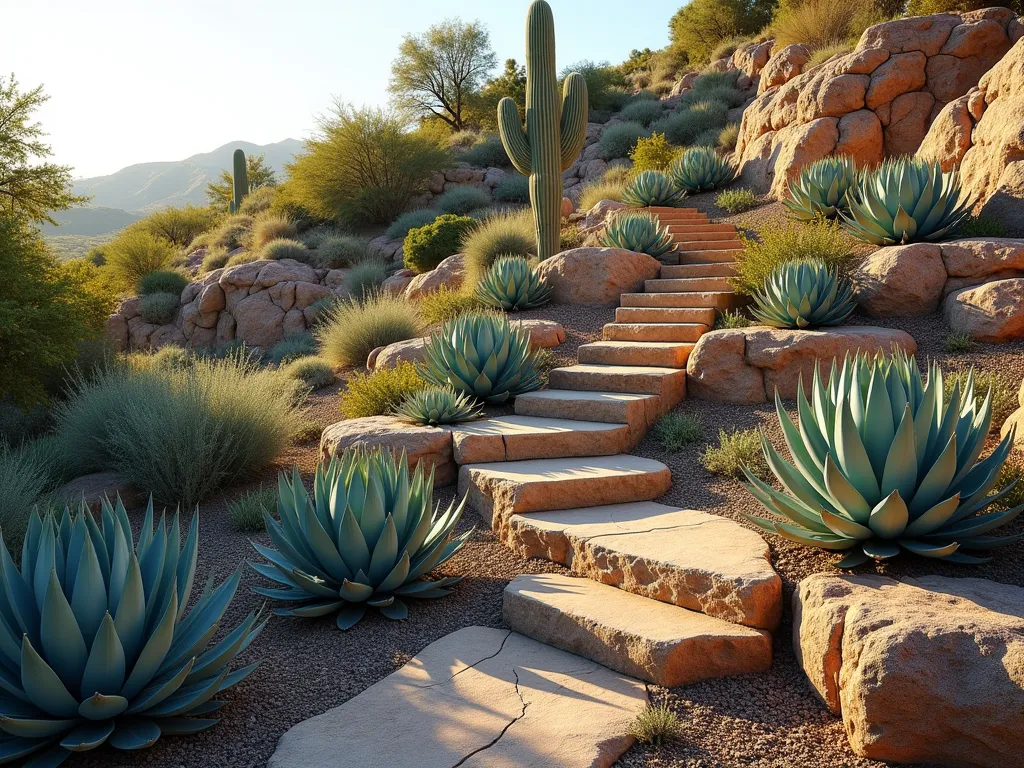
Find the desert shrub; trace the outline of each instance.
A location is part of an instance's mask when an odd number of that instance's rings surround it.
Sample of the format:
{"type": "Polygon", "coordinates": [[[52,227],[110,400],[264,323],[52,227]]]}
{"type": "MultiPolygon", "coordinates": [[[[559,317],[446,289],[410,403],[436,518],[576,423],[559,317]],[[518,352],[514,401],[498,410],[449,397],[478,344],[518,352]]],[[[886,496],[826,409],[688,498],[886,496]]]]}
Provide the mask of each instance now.
{"type": "Polygon", "coordinates": [[[274,240],[281,239],[295,239],[297,235],[297,229],[295,223],[285,215],[271,211],[267,211],[254,218],[249,240],[246,244],[247,249],[258,250],[274,240]]]}
{"type": "Polygon", "coordinates": [[[582,247],[586,239],[586,235],[577,224],[573,224],[563,227],[560,231],[559,252],[567,250],[582,247]]]}
{"type": "Polygon", "coordinates": [[[801,43],[809,47],[812,51],[857,38],[870,25],[882,20],[882,16],[873,10],[872,4],[865,2],[837,3],[830,0],[790,0],[780,4],[773,18],[771,32],[775,37],[777,49],[793,43],[801,43]]]}
{"type": "Polygon", "coordinates": [[[169,208],[153,213],[129,226],[131,230],[142,231],[167,241],[177,248],[183,249],[191,243],[197,236],[213,227],[221,217],[221,214],[211,208],[188,205],[181,208],[169,208]]]}
{"type": "Polygon", "coordinates": [[[418,302],[418,309],[420,318],[424,326],[430,326],[443,323],[469,312],[478,311],[484,307],[475,294],[468,293],[442,286],[439,290],[422,296],[418,302]]]}
{"type": "Polygon", "coordinates": [[[462,247],[465,260],[465,287],[474,288],[497,257],[505,255],[530,256],[536,252],[536,236],[532,216],[529,211],[497,215],[478,224],[470,230],[464,239],[462,247]]]}
{"type": "Polygon", "coordinates": [[[432,173],[442,170],[450,163],[449,153],[432,140],[408,130],[406,119],[398,113],[370,107],[358,109],[338,103],[331,114],[320,122],[318,134],[306,143],[305,153],[288,166],[290,176],[285,185],[288,198],[317,216],[356,227],[392,222],[425,189],[427,180],[432,173]]]}
{"type": "Polygon", "coordinates": [[[277,196],[277,188],[274,186],[263,186],[251,190],[243,199],[239,208],[238,212],[244,215],[251,216],[256,216],[270,210],[277,196]]]}
{"type": "Polygon", "coordinates": [[[407,212],[398,217],[386,230],[387,237],[394,239],[404,239],[411,229],[416,228],[432,223],[441,213],[433,208],[423,208],[407,212]]]}
{"type": "Polygon", "coordinates": [[[944,344],[945,352],[952,354],[962,354],[967,353],[973,350],[975,345],[971,336],[967,333],[954,332],[947,335],[944,344]]]}
{"type": "Polygon", "coordinates": [[[265,530],[265,524],[264,513],[273,514],[277,508],[278,490],[276,486],[261,486],[259,488],[247,491],[229,503],[228,508],[228,513],[233,529],[243,533],[255,533],[265,530]]]}
{"type": "Polygon", "coordinates": [[[727,431],[719,430],[719,445],[707,447],[700,459],[701,464],[710,472],[731,477],[742,478],[742,467],[746,467],[759,477],[763,477],[769,472],[763,456],[761,441],[761,433],[756,429],[727,431]]]}
{"type": "Polygon", "coordinates": [[[379,289],[388,276],[387,265],[379,258],[369,258],[353,266],[345,281],[345,286],[352,296],[360,300],[364,299],[379,289]]]}
{"type": "Polygon", "coordinates": [[[517,172],[509,175],[502,179],[494,188],[494,199],[501,202],[526,203],[530,202],[529,187],[529,181],[528,177],[517,172]]]}
{"type": "Polygon", "coordinates": [[[170,265],[176,254],[174,247],[170,242],[140,229],[126,230],[107,246],[107,268],[122,289],[129,292],[137,290],[140,280],[151,272],[164,269],[170,265]]]}
{"type": "Polygon", "coordinates": [[[254,223],[253,217],[237,214],[224,219],[216,229],[203,239],[208,247],[219,247],[231,251],[243,246],[248,239],[254,223]]]}
{"type": "Polygon", "coordinates": [[[682,96],[679,105],[679,109],[685,109],[704,102],[712,102],[730,108],[740,106],[746,99],[744,92],[732,86],[717,86],[703,89],[693,89],[682,96]]]}
{"type": "Polygon", "coordinates": [[[692,85],[691,92],[705,92],[720,88],[730,87],[731,88],[735,87],[739,72],[736,70],[729,70],[724,72],[716,71],[704,72],[697,77],[692,85]]]}
{"type": "Polygon", "coordinates": [[[732,214],[740,213],[751,209],[759,205],[759,199],[751,189],[743,188],[739,189],[727,190],[720,193],[715,199],[715,204],[732,214]]]}
{"type": "Polygon", "coordinates": [[[162,292],[141,296],[141,315],[144,322],[156,325],[163,325],[173,322],[179,305],[180,295],[162,292]]]}
{"type": "Polygon", "coordinates": [[[738,36],[725,39],[719,42],[711,51],[709,55],[711,61],[715,61],[721,59],[731,57],[736,50],[750,42],[749,38],[742,36],[738,36]]]}
{"type": "Polygon", "coordinates": [[[814,50],[803,68],[805,72],[810,70],[824,63],[835,56],[844,55],[853,51],[855,47],[855,41],[843,41],[832,44],[823,46],[814,50]]]}
{"type": "Polygon", "coordinates": [[[730,152],[734,150],[738,141],[740,128],[740,124],[736,123],[732,123],[725,126],[718,134],[718,146],[725,151],[730,152]]]}
{"type": "Polygon", "coordinates": [[[699,417],[691,414],[670,413],[659,419],[654,432],[666,451],[672,453],[679,452],[684,447],[699,440],[703,432],[703,425],[699,417]]]}
{"type": "Polygon", "coordinates": [[[574,72],[580,74],[587,83],[589,105],[592,110],[604,111],[621,109],[628,101],[630,97],[622,88],[625,84],[625,77],[617,67],[612,67],[606,62],[595,62],[586,60],[573,63],[564,68],[560,74],[559,89],[567,74],[574,72]]]}
{"type": "Polygon", "coordinates": [[[491,134],[479,138],[470,146],[458,154],[458,159],[472,166],[480,168],[497,167],[506,167],[510,165],[510,161],[499,136],[495,134],[491,134]]]}
{"type": "Polygon", "coordinates": [[[170,270],[160,270],[149,273],[139,281],[138,288],[140,295],[147,295],[155,293],[170,293],[180,295],[189,282],[185,276],[178,272],[170,270]]]}
{"type": "Polygon", "coordinates": [[[329,311],[329,315],[317,329],[315,335],[321,346],[321,354],[335,366],[363,365],[371,351],[375,348],[418,336],[420,329],[415,307],[402,298],[379,292],[363,301],[350,300],[339,302],[329,311]]]}
{"type": "Polygon", "coordinates": [[[682,109],[667,117],[652,126],[652,130],[663,133],[666,139],[672,144],[689,147],[699,135],[712,130],[720,130],[726,126],[728,109],[724,103],[716,101],[701,101],[687,108],[682,109]]]}
{"type": "Polygon", "coordinates": [[[403,245],[403,253],[405,266],[419,273],[430,271],[445,258],[459,252],[463,238],[476,224],[475,220],[469,217],[445,214],[438,217],[431,223],[417,228],[410,229],[403,245]]]}
{"type": "Polygon", "coordinates": [[[301,357],[315,354],[317,349],[317,342],[310,333],[298,333],[287,336],[268,350],[265,355],[265,359],[269,362],[279,366],[301,357]]]}
{"type": "Polygon", "coordinates": [[[665,704],[656,705],[650,704],[640,712],[630,724],[627,732],[639,742],[658,747],[666,741],[678,736],[681,731],[681,723],[677,715],[665,704]]]}
{"type": "Polygon", "coordinates": [[[487,207],[491,204],[491,199],[488,193],[478,187],[470,186],[460,186],[449,189],[431,203],[444,214],[464,215],[474,210],[487,207]]]}
{"type": "Polygon", "coordinates": [[[602,159],[615,159],[628,157],[636,146],[639,139],[649,137],[650,131],[638,122],[627,122],[606,127],[602,133],[599,142],[602,159]]]}
{"type": "Polygon", "coordinates": [[[49,495],[62,479],[59,469],[60,462],[58,452],[52,438],[41,438],[15,448],[0,442],[0,525],[5,543],[14,556],[18,557],[20,547],[26,531],[30,513],[37,505],[45,508],[50,500],[49,495]]]}
{"type": "Polygon", "coordinates": [[[211,248],[203,259],[198,272],[204,274],[222,268],[226,265],[230,257],[228,251],[221,247],[217,248],[211,248]]]}
{"type": "Polygon", "coordinates": [[[428,383],[420,377],[415,365],[409,362],[401,362],[394,368],[378,370],[368,374],[354,374],[349,380],[347,386],[340,396],[340,409],[345,418],[357,418],[370,416],[387,415],[410,395],[428,387],[428,383]]]}
{"type": "MultiPolygon", "coordinates": [[[[974,389],[975,399],[979,408],[984,401],[990,390],[992,399],[992,422],[991,429],[998,433],[1005,421],[1017,408],[1019,404],[1017,398],[1019,386],[1012,384],[1000,375],[996,373],[974,371],[974,389]]],[[[951,393],[955,383],[959,382],[962,391],[966,387],[968,375],[967,373],[948,374],[943,381],[945,391],[947,398],[951,393]]]]}
{"type": "Polygon", "coordinates": [[[175,345],[168,345],[149,355],[144,355],[145,361],[140,363],[139,358],[135,359],[136,367],[163,370],[182,369],[190,367],[194,363],[196,356],[191,351],[175,345]]]}
{"type": "Polygon", "coordinates": [[[259,253],[251,251],[242,250],[230,256],[224,267],[232,267],[248,263],[259,260],[261,257],[259,253]]]}
{"type": "Polygon", "coordinates": [[[314,328],[323,322],[326,318],[330,311],[338,301],[337,297],[332,295],[318,300],[309,306],[305,312],[308,312],[307,319],[310,328],[314,328]],[[310,319],[309,315],[313,316],[310,319]]]}
{"type": "Polygon", "coordinates": [[[108,470],[117,471],[140,490],[151,491],[158,502],[190,508],[216,490],[254,474],[280,454],[301,427],[297,408],[301,400],[296,383],[273,369],[261,369],[257,363],[242,356],[230,356],[220,360],[198,358],[188,368],[136,371],[123,367],[112,367],[90,380],[80,380],[70,399],[58,405],[58,438],[72,468],[79,474],[108,470]]]}
{"type": "Polygon", "coordinates": [[[717,128],[712,128],[697,135],[691,143],[691,147],[700,147],[717,148],[721,130],[717,128]]]}
{"type": "Polygon", "coordinates": [[[984,237],[1007,237],[1007,232],[1006,227],[998,220],[982,215],[980,216],[969,216],[962,221],[957,229],[956,235],[963,238],[984,237]]]}
{"type": "Polygon", "coordinates": [[[662,133],[654,133],[650,137],[640,138],[630,156],[633,162],[633,172],[638,173],[649,170],[665,171],[679,156],[682,149],[671,145],[662,133]]]}
{"type": "Polygon", "coordinates": [[[749,327],[753,324],[752,320],[739,310],[734,311],[730,310],[725,310],[724,312],[720,312],[716,317],[714,328],[715,330],[744,328],[749,327]]]}
{"type": "Polygon", "coordinates": [[[358,236],[338,234],[326,237],[320,241],[313,256],[316,266],[326,269],[334,269],[352,266],[366,259],[368,255],[369,247],[367,240],[358,236]]]}
{"type": "Polygon", "coordinates": [[[298,238],[308,249],[317,249],[325,240],[342,234],[337,228],[329,225],[318,225],[304,231],[298,238]]]}
{"type": "Polygon", "coordinates": [[[311,257],[310,251],[300,242],[286,238],[277,238],[266,243],[256,254],[256,259],[278,260],[289,259],[305,263],[309,261],[311,257]]]}
{"type": "Polygon", "coordinates": [[[660,101],[643,99],[633,102],[624,107],[620,114],[621,119],[625,121],[638,123],[645,127],[649,126],[654,122],[662,117],[662,106],[660,101]]]}
{"type": "Polygon", "coordinates": [[[835,221],[821,221],[807,224],[783,223],[770,223],[758,231],[759,241],[740,234],[745,243],[745,250],[738,262],[737,276],[730,280],[737,291],[745,295],[751,295],[762,286],[775,267],[785,262],[797,260],[819,260],[847,275],[854,265],[855,259],[850,239],[835,221]]]}
{"type": "Polygon", "coordinates": [[[1001,491],[1011,484],[1015,483],[1012,489],[992,504],[995,509],[1013,509],[1024,504],[1024,463],[1014,451],[1001,468],[994,491],[1001,491]]]}
{"type": "MultiPolygon", "coordinates": [[[[992,7],[990,3],[983,0],[910,0],[905,13],[909,16],[922,16],[949,13],[961,14],[992,7]]],[[[1024,14],[1024,5],[1018,0],[1011,0],[1002,5],[1019,15],[1024,14]]]]}
{"type": "Polygon", "coordinates": [[[312,354],[292,360],[284,367],[283,371],[287,376],[300,381],[310,390],[316,390],[332,384],[337,380],[332,366],[325,360],[312,354]]]}
{"type": "Polygon", "coordinates": [[[602,200],[609,200],[621,202],[623,192],[626,186],[626,182],[597,181],[583,185],[577,203],[578,209],[582,212],[587,212],[602,200]]]}

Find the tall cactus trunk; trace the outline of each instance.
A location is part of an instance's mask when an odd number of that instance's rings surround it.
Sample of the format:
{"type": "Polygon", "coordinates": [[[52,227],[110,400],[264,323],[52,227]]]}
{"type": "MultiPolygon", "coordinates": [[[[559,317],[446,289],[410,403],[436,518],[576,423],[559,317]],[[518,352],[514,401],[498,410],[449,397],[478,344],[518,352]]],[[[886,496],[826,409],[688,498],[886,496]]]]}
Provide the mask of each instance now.
{"type": "Polygon", "coordinates": [[[238,212],[243,198],[249,193],[249,185],[247,175],[247,168],[245,152],[241,149],[236,149],[233,155],[233,196],[229,207],[232,214],[238,212]]]}

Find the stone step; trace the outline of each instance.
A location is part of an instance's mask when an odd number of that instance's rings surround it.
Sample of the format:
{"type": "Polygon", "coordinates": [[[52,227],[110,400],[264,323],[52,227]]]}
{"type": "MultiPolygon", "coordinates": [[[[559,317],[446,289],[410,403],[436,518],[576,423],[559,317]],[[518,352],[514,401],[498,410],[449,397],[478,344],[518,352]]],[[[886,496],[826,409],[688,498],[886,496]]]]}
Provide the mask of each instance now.
{"type": "Polygon", "coordinates": [[[616,424],[625,424],[640,428],[651,427],[663,414],[660,398],[656,395],[618,392],[584,391],[565,389],[545,389],[518,395],[515,399],[514,406],[516,415],[560,418],[570,420],[585,420],[616,424]]]}
{"type": "Polygon", "coordinates": [[[711,308],[723,310],[732,308],[740,303],[738,297],[733,292],[675,292],[673,293],[649,293],[621,294],[620,301],[622,306],[629,307],[693,308],[711,308]]]}
{"type": "Polygon", "coordinates": [[[663,278],[646,280],[644,286],[645,292],[652,293],[715,292],[732,292],[733,288],[726,277],[712,277],[663,278]]]}
{"type": "Polygon", "coordinates": [[[686,395],[686,374],[684,369],[653,366],[630,366],[587,364],[578,364],[573,366],[553,369],[549,374],[549,384],[552,388],[657,395],[661,398],[660,406],[663,412],[667,412],[686,395]]]}
{"type": "Polygon", "coordinates": [[[679,252],[689,254],[694,252],[707,251],[735,250],[744,251],[744,245],[742,241],[735,239],[714,240],[696,239],[686,239],[684,236],[674,235],[673,240],[679,252]]]}
{"type": "Polygon", "coordinates": [[[671,485],[671,471],[659,461],[623,454],[610,456],[529,460],[462,465],[459,472],[458,491],[460,496],[468,494],[468,504],[499,534],[505,529],[510,515],[558,509],[651,500],[665,494],[671,485]]]}
{"type": "Polygon", "coordinates": [[[518,765],[539,768],[593,768],[612,765],[635,741],[627,732],[631,722],[649,703],[644,684],[593,662],[505,629],[466,627],[434,641],[401,668],[333,709],[293,726],[280,739],[267,768],[405,768],[416,765],[425,768],[511,768],[518,765]],[[384,738],[381,728],[386,723],[388,731],[384,738]]]}
{"type": "Polygon", "coordinates": [[[615,315],[615,323],[699,323],[710,327],[714,325],[716,318],[716,311],[712,308],[617,307],[615,315]]]}
{"type": "Polygon", "coordinates": [[[685,368],[687,360],[696,343],[686,342],[617,341],[602,341],[582,345],[576,350],[579,363],[621,366],[654,366],[668,368],[685,368]]]}
{"type": "Polygon", "coordinates": [[[702,244],[707,245],[709,250],[713,244],[738,242],[735,231],[693,231],[689,230],[679,231],[670,231],[674,241],[680,248],[699,249],[695,246],[702,244]]]}
{"type": "Polygon", "coordinates": [[[778,626],[782,612],[781,580],[771,566],[769,549],[764,539],[756,532],[722,516],[650,502],[624,504],[512,515],[505,530],[504,543],[524,558],[541,558],[570,567],[575,574],[649,598],[701,612],[729,622],[771,630],[778,626]]]}
{"type": "Polygon", "coordinates": [[[680,223],[664,224],[659,217],[659,222],[665,226],[670,234],[683,233],[683,234],[694,233],[731,233],[735,234],[736,230],[733,225],[726,224],[704,223],[700,222],[692,223],[680,223]]]}
{"type": "Polygon", "coordinates": [[[745,253],[745,249],[699,250],[695,251],[683,249],[678,249],[672,252],[674,260],[681,264],[721,262],[734,263],[742,259],[745,253]]]}
{"type": "Polygon", "coordinates": [[[641,210],[645,210],[659,215],[664,214],[695,214],[706,215],[706,213],[701,212],[698,208],[694,207],[655,206],[650,206],[641,210]]]}
{"type": "Polygon", "coordinates": [[[628,424],[620,424],[518,415],[511,415],[458,425],[452,429],[455,462],[459,464],[617,454],[629,449],[643,434],[638,430],[632,430],[628,424]]]}
{"type": "Polygon", "coordinates": [[[503,617],[505,624],[518,633],[591,660],[616,671],[668,688],[690,684],[703,680],[766,671],[772,664],[772,639],[769,632],[730,623],[704,614],[657,602],[594,581],[558,574],[525,574],[517,577],[505,587],[503,598],[503,617]]]}
{"type": "Polygon", "coordinates": [[[703,334],[709,330],[709,325],[685,322],[681,323],[616,323],[606,324],[603,328],[603,338],[607,341],[644,341],[667,342],[696,342],[703,334]]]}
{"type": "Polygon", "coordinates": [[[660,277],[665,279],[678,278],[707,277],[729,277],[737,274],[736,269],[738,265],[734,262],[712,262],[710,263],[694,263],[665,265],[661,268],[660,277]]]}

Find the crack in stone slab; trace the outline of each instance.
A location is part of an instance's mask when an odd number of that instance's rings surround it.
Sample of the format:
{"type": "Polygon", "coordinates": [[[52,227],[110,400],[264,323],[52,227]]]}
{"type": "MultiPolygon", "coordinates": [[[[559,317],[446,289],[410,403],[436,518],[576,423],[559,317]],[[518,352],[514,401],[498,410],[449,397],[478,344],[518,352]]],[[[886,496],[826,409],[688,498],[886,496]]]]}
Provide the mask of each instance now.
{"type": "Polygon", "coordinates": [[[513,724],[525,717],[526,711],[529,705],[525,700],[520,690],[518,673],[513,667],[512,671],[515,678],[515,691],[522,705],[520,714],[507,723],[501,731],[491,742],[476,749],[465,756],[452,766],[452,768],[458,768],[466,763],[471,757],[492,747],[501,739],[513,724]]]}
{"type": "Polygon", "coordinates": [[[503,639],[497,651],[493,654],[480,659],[472,664],[465,667],[452,674],[446,680],[422,686],[416,686],[419,690],[424,690],[443,685],[446,685],[454,680],[458,676],[464,672],[474,668],[485,661],[495,658],[501,653],[507,641],[513,632],[512,630],[509,630],[503,639]]]}
{"type": "Polygon", "coordinates": [[[693,523],[689,524],[676,524],[669,526],[655,527],[639,530],[621,530],[604,533],[589,535],[572,534],[567,528],[564,535],[577,537],[581,542],[588,542],[597,539],[610,536],[624,536],[663,531],[671,531],[683,528],[694,527],[701,523],[693,523]]]}

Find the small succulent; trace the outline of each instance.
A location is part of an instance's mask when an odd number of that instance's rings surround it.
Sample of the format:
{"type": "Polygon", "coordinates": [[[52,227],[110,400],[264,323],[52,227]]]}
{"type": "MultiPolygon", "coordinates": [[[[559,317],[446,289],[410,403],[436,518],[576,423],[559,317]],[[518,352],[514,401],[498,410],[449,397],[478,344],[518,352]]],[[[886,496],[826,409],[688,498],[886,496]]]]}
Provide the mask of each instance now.
{"type": "Polygon", "coordinates": [[[776,392],[777,414],[793,461],[787,463],[762,435],[764,457],[786,491],[778,491],[744,468],[750,493],[771,513],[781,520],[747,516],[763,529],[804,545],[849,552],[837,565],[844,568],[896,556],[901,550],[958,563],[983,563],[989,559],[975,554],[1021,540],[1024,534],[996,537],[987,534],[1017,518],[1024,505],[1003,511],[983,512],[990,505],[1013,491],[1014,482],[991,495],[1014,440],[1012,429],[986,459],[979,460],[992,422],[992,391],[980,405],[975,396],[973,370],[962,388],[958,379],[948,397],[944,395],[943,373],[936,363],[930,365],[926,385],[914,357],[899,351],[890,357],[861,355],[844,360],[840,371],[834,360],[827,385],[816,368],[809,400],[800,381],[797,396],[798,425],[791,421],[776,392]]]}
{"type": "Polygon", "coordinates": [[[283,472],[278,481],[278,521],[264,510],[265,525],[275,549],[252,542],[254,549],[270,563],[249,563],[256,572],[281,586],[273,588],[253,587],[259,595],[288,602],[291,607],[275,609],[276,614],[294,617],[335,616],[338,628],[350,629],[373,607],[390,619],[405,619],[409,610],[402,598],[434,598],[444,596],[462,577],[447,577],[429,582],[422,577],[455,555],[473,531],[456,536],[452,534],[462,514],[465,500],[451,504],[445,512],[432,511],[433,469],[425,476],[422,463],[410,474],[405,453],[396,461],[388,448],[351,447],[316,469],[312,497],[306,490],[296,467],[290,478],[283,472]]]}
{"type": "Polygon", "coordinates": [[[440,330],[432,335],[424,346],[425,363],[419,367],[420,375],[430,383],[439,386],[451,386],[456,390],[491,403],[501,403],[519,394],[540,388],[542,381],[531,346],[529,332],[521,327],[511,325],[505,315],[487,312],[476,312],[462,315],[445,323],[440,330]]]}
{"type": "Polygon", "coordinates": [[[626,211],[612,217],[606,226],[602,235],[603,245],[647,254],[657,258],[673,250],[675,245],[667,229],[661,227],[659,219],[650,213],[626,211]]]}
{"type": "Polygon", "coordinates": [[[670,168],[672,182],[678,190],[685,192],[698,192],[712,190],[731,182],[736,177],[736,169],[711,147],[694,147],[686,150],[670,168]]]}
{"type": "Polygon", "coordinates": [[[477,296],[484,304],[508,311],[514,311],[541,306],[549,301],[553,290],[541,277],[537,269],[521,256],[508,255],[500,257],[494,261],[478,284],[476,290],[477,296]]]}
{"type": "Polygon", "coordinates": [[[675,206],[681,202],[685,195],[675,188],[672,183],[672,179],[665,173],[660,171],[650,170],[638,174],[627,184],[622,193],[621,197],[622,203],[634,207],[675,206]]]}
{"type": "Polygon", "coordinates": [[[414,423],[432,426],[465,422],[479,418],[482,414],[482,409],[473,398],[448,386],[446,387],[430,387],[410,394],[395,410],[395,414],[401,416],[414,423]]]}
{"type": "Polygon", "coordinates": [[[905,244],[910,242],[938,240],[957,228],[970,213],[971,203],[963,193],[956,169],[944,174],[938,161],[931,163],[913,158],[900,157],[886,159],[877,169],[865,172],[848,193],[849,212],[840,212],[843,225],[855,237],[865,242],[877,245],[905,244]]]}
{"type": "Polygon", "coordinates": [[[188,612],[197,562],[198,513],[192,518],[183,547],[177,513],[168,527],[164,516],[155,528],[152,498],[149,502],[137,544],[123,503],[103,500],[100,527],[83,501],[76,512],[31,514],[19,571],[0,536],[0,641],[3,690],[0,694],[0,764],[28,757],[27,766],[58,766],[70,755],[108,744],[118,749],[135,750],[151,747],[162,735],[196,733],[219,722],[210,716],[223,704],[213,697],[247,677],[259,664],[230,671],[230,663],[253,642],[266,623],[254,612],[216,643],[210,644],[240,582],[240,568],[217,588],[210,581],[188,612]]]}
{"type": "Polygon", "coordinates": [[[854,159],[848,155],[826,157],[802,168],[798,177],[790,183],[788,197],[781,202],[789,209],[791,218],[801,221],[812,221],[820,217],[835,219],[844,211],[848,209],[847,194],[858,179],[854,159]]]}
{"type": "Polygon", "coordinates": [[[756,306],[751,308],[752,314],[762,323],[777,328],[814,328],[822,326],[837,325],[847,318],[855,309],[854,292],[850,281],[840,276],[836,270],[819,260],[785,262],[774,269],[762,287],[754,296],[756,306]]]}

